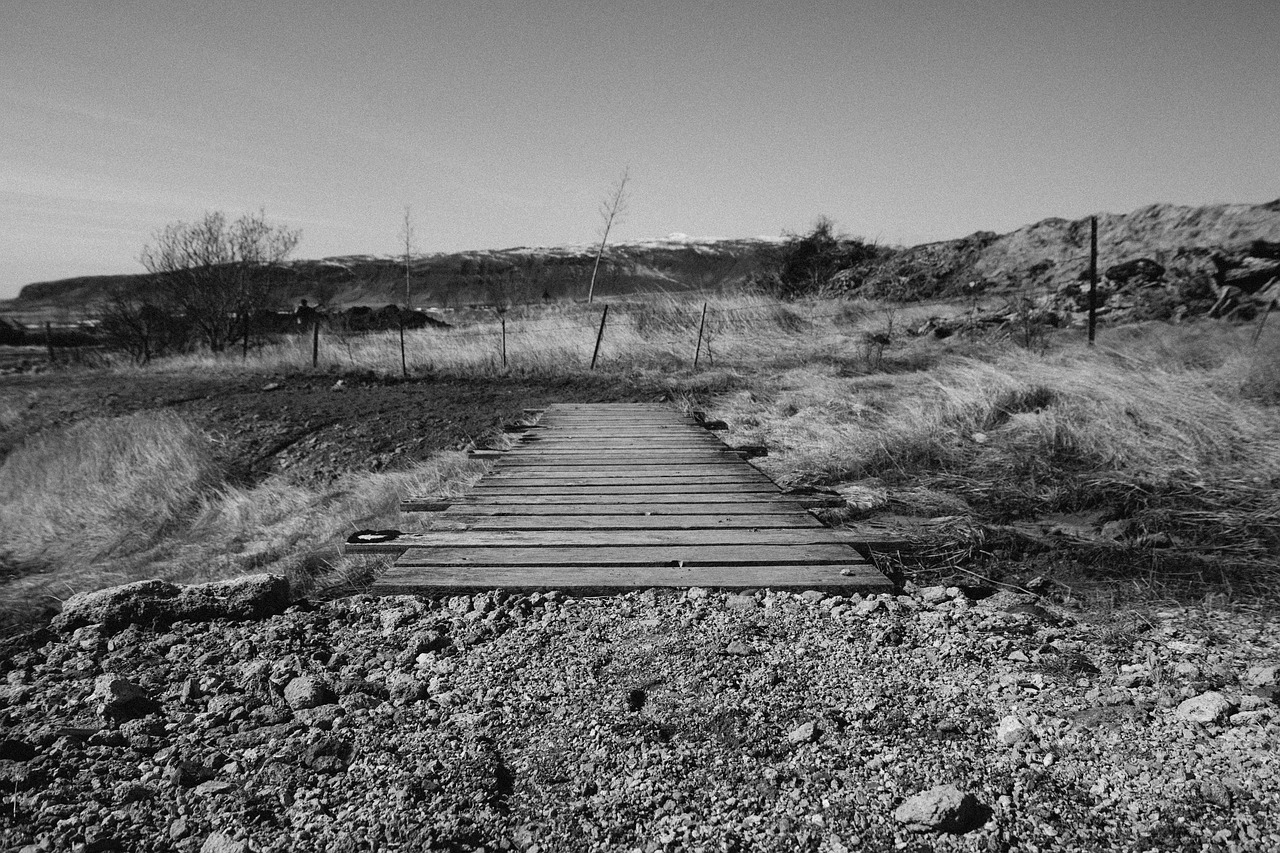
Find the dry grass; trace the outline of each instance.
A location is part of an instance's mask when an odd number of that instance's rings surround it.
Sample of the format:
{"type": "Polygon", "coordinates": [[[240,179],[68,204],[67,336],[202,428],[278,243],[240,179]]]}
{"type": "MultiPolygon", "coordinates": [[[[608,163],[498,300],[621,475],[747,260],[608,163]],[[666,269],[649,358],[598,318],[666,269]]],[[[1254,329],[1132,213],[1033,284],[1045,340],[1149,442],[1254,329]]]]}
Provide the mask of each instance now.
{"type": "Polygon", "coordinates": [[[0,560],[22,567],[80,567],[145,548],[168,530],[216,480],[210,438],[169,413],[87,421],[56,433],[40,436],[11,453],[0,468],[0,560]]]}
{"type": "MultiPolygon", "coordinates": [[[[1005,521],[1048,513],[1097,510],[1132,523],[1133,540],[1156,536],[1167,549],[1138,555],[1122,549],[1116,568],[1129,572],[1137,555],[1146,574],[1228,578],[1234,573],[1271,578],[1280,555],[1280,414],[1267,390],[1277,381],[1276,336],[1251,346],[1247,330],[1207,324],[1187,329],[1154,324],[1119,330],[1094,352],[1062,338],[1043,355],[1006,345],[945,354],[928,372],[848,376],[821,362],[779,373],[752,389],[723,396],[715,411],[735,426],[732,441],[768,444],[774,451],[760,464],[781,479],[794,483],[829,485],[874,476],[902,486],[930,486],[970,503],[983,521],[1005,521]]],[[[914,490],[899,488],[900,500],[914,490]]]]}
{"type": "MultiPolygon", "coordinates": [[[[1177,537],[1179,559],[1218,558],[1255,568],[1277,562],[1280,511],[1280,328],[1269,328],[1255,347],[1247,330],[1209,322],[1182,327],[1153,324],[1104,330],[1098,348],[1086,350],[1077,332],[1059,333],[1042,353],[1020,349],[999,332],[982,337],[911,335],[929,316],[964,313],[966,305],[915,305],[903,309],[866,302],[788,303],[745,296],[710,298],[698,371],[691,367],[704,300],[656,299],[611,305],[598,369],[666,386],[680,405],[708,410],[733,424],[730,442],[769,445],[772,454],[759,463],[783,483],[827,484],[873,476],[898,484],[907,512],[945,504],[971,507],[985,521],[1102,507],[1146,531],[1177,537]]],[[[193,581],[270,568],[319,587],[370,571],[368,562],[339,557],[337,541],[356,527],[404,526],[395,505],[404,494],[454,489],[478,475],[478,467],[457,455],[443,455],[410,472],[350,475],[330,489],[304,488],[274,477],[247,489],[227,487],[210,467],[209,438],[170,416],[150,424],[137,419],[97,422],[39,439],[12,454],[0,472],[0,563],[49,571],[10,581],[0,590],[12,610],[90,588],[150,575],[193,581]]],[[[406,361],[410,374],[571,376],[588,369],[603,306],[568,305],[518,309],[506,315],[508,367],[501,364],[501,321],[495,313],[475,312],[467,325],[406,333],[406,361]]],[[[308,372],[310,340],[286,339],[254,350],[246,363],[238,354],[188,356],[149,367],[116,370],[308,372]]],[[[400,345],[397,333],[341,336],[327,331],[321,337],[321,370],[400,373],[400,345]]],[[[18,417],[14,404],[0,407],[0,423],[18,417]]],[[[1143,556],[1145,571],[1175,568],[1143,556]]]]}
{"type": "Polygon", "coordinates": [[[287,575],[302,591],[358,582],[379,561],[342,556],[339,543],[351,532],[362,527],[413,527],[399,517],[398,501],[410,494],[455,495],[480,476],[485,466],[458,452],[444,453],[407,471],[351,474],[327,488],[310,488],[276,475],[248,489],[225,485],[212,463],[210,439],[172,414],[93,421],[31,442],[12,453],[0,469],[0,560],[8,570],[0,588],[0,623],[18,624],[49,610],[73,594],[151,576],[192,583],[264,570],[287,575]]]}

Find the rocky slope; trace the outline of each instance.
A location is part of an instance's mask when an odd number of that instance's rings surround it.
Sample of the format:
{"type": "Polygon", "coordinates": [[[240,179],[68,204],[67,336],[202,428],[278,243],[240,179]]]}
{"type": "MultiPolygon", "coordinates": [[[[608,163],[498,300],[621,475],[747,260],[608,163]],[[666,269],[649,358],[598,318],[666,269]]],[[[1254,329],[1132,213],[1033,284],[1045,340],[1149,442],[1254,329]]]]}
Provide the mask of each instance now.
{"type": "Polygon", "coordinates": [[[654,590],[598,599],[492,594],[444,599],[348,597],[322,603],[290,602],[278,578],[258,576],[210,587],[178,588],[154,580],[70,599],[50,628],[9,645],[0,661],[0,848],[21,851],[480,850],[1011,850],[1259,850],[1280,848],[1280,761],[1275,752],[1280,634],[1275,623],[1237,614],[1165,610],[1144,621],[1092,620],[1019,592],[934,587],[872,598],[654,590]]]}
{"type": "MultiPolygon", "coordinates": [[[[1254,302],[1266,303],[1280,296],[1280,202],[1255,205],[1217,205],[1198,207],[1151,205],[1127,214],[1102,214],[1098,218],[1100,294],[1103,311],[1136,319],[1167,319],[1208,312],[1223,314],[1254,302]],[[1236,288],[1229,305],[1223,297],[1227,287],[1236,288]]],[[[1090,219],[1048,219],[1003,235],[980,232],[965,238],[907,248],[838,273],[833,290],[847,294],[899,299],[1004,292],[1039,297],[1042,307],[1066,313],[1082,311],[1086,298],[1090,243],[1090,219]]],[[[1242,310],[1246,320],[1256,308],[1242,310]]]]}

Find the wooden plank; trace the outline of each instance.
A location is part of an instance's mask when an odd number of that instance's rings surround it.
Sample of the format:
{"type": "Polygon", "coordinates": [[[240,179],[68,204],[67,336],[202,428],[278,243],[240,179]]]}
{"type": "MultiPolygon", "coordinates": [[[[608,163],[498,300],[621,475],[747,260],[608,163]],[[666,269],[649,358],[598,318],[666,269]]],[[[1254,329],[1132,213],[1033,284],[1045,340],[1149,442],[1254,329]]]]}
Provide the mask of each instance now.
{"type": "MultiPolygon", "coordinates": [[[[799,507],[802,503],[778,491],[761,493],[690,491],[649,494],[616,494],[604,499],[578,493],[565,493],[546,495],[522,495],[478,494],[473,490],[470,495],[451,500],[451,506],[483,505],[488,506],[551,506],[592,504],[606,508],[632,504],[661,504],[676,506],[711,504],[722,505],[749,505],[754,506],[773,505],[799,507]]],[[[442,501],[438,497],[424,496],[409,499],[424,501],[442,501]]]]}
{"type": "Polygon", "coordinates": [[[534,447],[542,449],[587,450],[596,450],[612,448],[626,448],[651,444],[695,449],[725,447],[725,443],[710,437],[702,439],[686,435],[641,435],[623,436],[614,434],[599,436],[584,436],[577,438],[558,436],[554,439],[546,438],[533,439],[527,436],[518,443],[518,447],[534,447]]]}
{"type": "Polygon", "coordinates": [[[650,529],[615,530],[583,529],[549,531],[527,530],[438,530],[421,533],[406,533],[389,542],[361,544],[361,548],[384,544],[392,547],[381,550],[402,551],[408,548],[429,548],[439,550],[464,549],[491,549],[628,548],[716,546],[741,547],[787,545],[806,546],[824,544],[848,548],[848,540],[838,532],[819,525],[805,528],[708,529],[684,530],[650,529]]]}
{"type": "MultiPolygon", "coordinates": [[[[829,564],[852,565],[862,561],[855,549],[843,544],[819,543],[795,545],[688,545],[624,546],[449,548],[442,547],[408,548],[397,562],[403,565],[433,566],[494,565],[539,567],[544,566],[623,566],[710,565],[829,564]]],[[[395,553],[395,548],[381,547],[395,543],[372,543],[358,546],[348,545],[347,550],[354,553],[395,553]]]]}
{"type": "Polygon", "coordinates": [[[768,478],[757,470],[745,467],[691,466],[636,466],[593,469],[588,467],[558,468],[508,468],[492,471],[485,479],[491,483],[547,484],[553,481],[593,482],[605,485],[644,481],[683,481],[754,482],[768,478]]]}
{"type": "MultiPolygon", "coordinates": [[[[641,467],[656,462],[646,463],[638,460],[634,454],[618,455],[542,455],[520,451],[506,455],[500,459],[495,471],[513,467],[563,468],[568,467],[641,467]]],[[[664,451],[653,455],[666,463],[678,463],[684,460],[700,465],[739,465],[743,460],[740,454],[732,453],[700,452],[696,454],[664,451]]]]}
{"type": "Polygon", "coordinates": [[[667,474],[678,475],[722,475],[740,473],[764,476],[759,470],[739,460],[736,464],[704,463],[700,461],[682,464],[657,461],[641,462],[618,460],[613,464],[600,465],[598,470],[589,465],[510,465],[505,460],[495,465],[488,475],[491,478],[522,478],[580,476],[625,477],[640,475],[650,476],[667,474]]]}
{"type": "Polygon", "coordinates": [[[538,495],[582,498],[599,496],[600,501],[611,500],[618,495],[645,495],[687,493],[691,491],[737,494],[746,493],[779,494],[780,490],[777,486],[766,481],[759,483],[716,483],[696,484],[682,483],[579,487],[569,486],[528,486],[482,481],[472,489],[471,494],[478,497],[498,494],[511,495],[538,495]]]}
{"type": "Polygon", "coordinates": [[[890,581],[867,563],[851,563],[820,566],[782,564],[765,566],[727,565],[711,567],[656,567],[636,568],[609,566],[592,566],[531,569],[503,566],[423,569],[418,567],[395,565],[374,582],[371,592],[382,595],[409,594],[459,594],[501,589],[516,592],[553,589],[577,595],[604,595],[654,587],[704,587],[723,590],[762,589],[801,591],[813,589],[838,594],[889,592],[892,588],[890,581]]]}
{"type": "Polygon", "coordinates": [[[696,530],[727,529],[744,530],[781,528],[814,528],[823,529],[823,525],[814,517],[805,513],[792,512],[784,514],[706,514],[612,515],[590,514],[580,515],[540,514],[516,516],[507,515],[446,513],[439,516],[441,529],[453,529],[449,525],[460,524],[460,529],[486,531],[507,530],[571,531],[575,530],[612,531],[653,529],[670,530],[696,530]]]}
{"type": "Polygon", "coordinates": [[[576,517],[626,515],[634,517],[690,516],[703,515],[729,516],[738,515],[757,517],[795,516],[815,519],[793,503],[785,501],[750,502],[736,500],[731,502],[709,503],[682,502],[678,503],[632,503],[624,504],[614,501],[604,504],[578,503],[547,503],[541,504],[519,503],[479,503],[461,500],[444,511],[445,516],[498,516],[512,519],[524,516],[572,516],[576,517]]]}

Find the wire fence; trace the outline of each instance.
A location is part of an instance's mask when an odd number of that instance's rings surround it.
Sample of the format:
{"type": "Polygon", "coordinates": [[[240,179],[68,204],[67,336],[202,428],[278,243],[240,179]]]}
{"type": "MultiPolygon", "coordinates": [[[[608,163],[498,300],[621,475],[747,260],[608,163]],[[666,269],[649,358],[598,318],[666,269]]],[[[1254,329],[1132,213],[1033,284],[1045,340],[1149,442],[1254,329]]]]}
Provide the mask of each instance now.
{"type": "MultiPolygon", "coordinates": [[[[573,306],[563,310],[494,312],[487,318],[476,317],[467,325],[413,329],[348,330],[339,323],[318,322],[310,328],[308,357],[313,368],[335,364],[385,370],[395,362],[403,372],[486,365],[514,369],[564,370],[647,364],[673,370],[725,366],[728,358],[751,359],[786,346],[824,345],[833,350],[875,347],[877,360],[886,345],[885,330],[892,332],[897,307],[863,303],[783,303],[766,300],[742,306],[708,301],[657,302],[611,302],[594,307],[573,306]]],[[[285,361],[297,366],[301,344],[297,339],[277,344],[285,361]]]]}

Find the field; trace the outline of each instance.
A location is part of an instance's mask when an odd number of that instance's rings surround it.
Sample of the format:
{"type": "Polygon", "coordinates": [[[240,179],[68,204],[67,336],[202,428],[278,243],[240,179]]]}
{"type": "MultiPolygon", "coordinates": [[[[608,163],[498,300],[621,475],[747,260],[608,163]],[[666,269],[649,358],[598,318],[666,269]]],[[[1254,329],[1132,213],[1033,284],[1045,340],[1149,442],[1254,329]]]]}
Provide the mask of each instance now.
{"type": "Polygon", "coordinates": [[[1036,583],[1059,598],[1097,601],[1225,596],[1241,602],[1272,593],[1280,544],[1280,333],[1208,321],[1180,326],[1152,323],[1103,329],[1097,347],[1086,348],[1082,331],[965,327],[969,302],[896,306],[854,301],[781,302],[746,296],[703,302],[661,298],[611,304],[594,371],[591,367],[603,306],[572,305],[461,314],[454,329],[407,332],[402,366],[399,334],[342,335],[322,328],[316,369],[310,336],[257,342],[250,352],[178,357],[141,368],[122,362],[0,377],[0,596],[7,625],[21,625],[48,613],[70,594],[143,577],[198,581],[262,570],[281,572],[315,594],[360,589],[380,564],[339,555],[340,539],[361,526],[417,529],[422,520],[398,516],[396,502],[407,493],[457,494],[484,471],[460,451],[502,441],[501,425],[518,419],[523,409],[557,401],[665,400],[728,421],[730,444],[764,444],[770,454],[756,463],[783,484],[835,488],[850,498],[850,508],[828,514],[830,524],[889,526],[910,533],[916,547],[877,552],[882,569],[916,581],[1036,583]],[[961,331],[942,339],[928,332],[930,317],[948,317],[961,331]]]}

